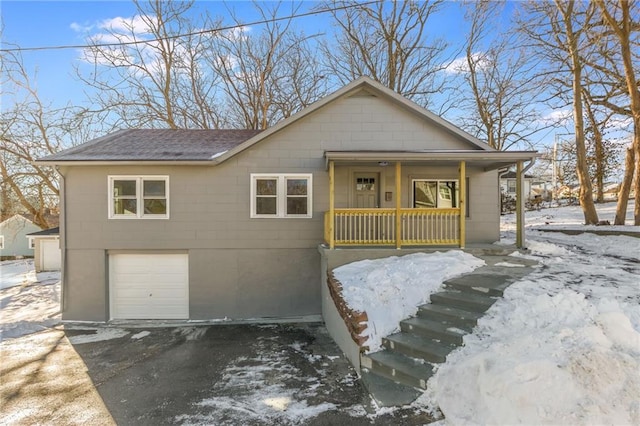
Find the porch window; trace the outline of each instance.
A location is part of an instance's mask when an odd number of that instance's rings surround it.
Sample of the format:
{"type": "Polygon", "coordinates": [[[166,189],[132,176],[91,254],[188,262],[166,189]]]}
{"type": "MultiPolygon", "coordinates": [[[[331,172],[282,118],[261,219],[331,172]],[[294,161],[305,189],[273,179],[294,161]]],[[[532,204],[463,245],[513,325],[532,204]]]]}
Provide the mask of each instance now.
{"type": "Polygon", "coordinates": [[[165,219],[169,218],[169,176],[109,176],[109,218],[114,219],[165,219]]]}
{"type": "Polygon", "coordinates": [[[453,180],[449,181],[443,180],[413,180],[413,208],[458,208],[459,192],[458,181],[453,180]]]}
{"type": "Polygon", "coordinates": [[[312,218],[312,174],[251,174],[251,212],[250,217],[255,218],[312,218]]]}

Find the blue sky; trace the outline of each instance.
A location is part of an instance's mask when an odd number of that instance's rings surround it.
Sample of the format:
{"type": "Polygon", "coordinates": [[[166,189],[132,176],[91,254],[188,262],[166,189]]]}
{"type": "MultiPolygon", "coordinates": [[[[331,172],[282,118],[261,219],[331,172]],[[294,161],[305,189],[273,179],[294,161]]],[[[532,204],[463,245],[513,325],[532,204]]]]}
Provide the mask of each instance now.
{"type": "MultiPolygon", "coordinates": [[[[3,26],[2,47],[7,48],[16,45],[21,48],[86,44],[86,34],[78,28],[92,28],[91,33],[95,34],[100,23],[116,18],[132,18],[136,13],[136,6],[130,1],[111,0],[107,1],[19,1],[3,0],[0,4],[3,26]]],[[[80,49],[53,49],[23,52],[24,64],[30,72],[37,70],[37,76],[32,79],[43,102],[57,106],[70,104],[86,106],[86,85],[78,80],[75,70],[76,66],[88,66],[80,61],[80,49]]],[[[430,21],[429,31],[433,36],[445,38],[451,45],[459,47],[467,30],[460,1],[449,1],[430,21]]],[[[260,19],[252,3],[247,1],[233,1],[197,0],[192,12],[196,14],[207,11],[213,16],[224,17],[224,25],[233,25],[228,11],[231,7],[246,23],[260,19]]],[[[330,31],[329,13],[295,20],[295,27],[303,30],[308,34],[330,31]]],[[[305,1],[298,12],[306,12],[318,3],[313,1],[305,1]]],[[[281,5],[281,15],[288,15],[292,9],[289,3],[281,5]]],[[[514,2],[508,2],[504,14],[506,18],[513,10],[514,2]]],[[[551,132],[541,137],[548,139],[554,137],[551,132]]],[[[8,99],[1,103],[6,106],[8,99]]]]}
{"type": "MultiPolygon", "coordinates": [[[[35,47],[85,44],[84,33],[78,31],[76,27],[94,27],[103,21],[117,17],[128,18],[136,14],[136,9],[131,1],[8,1],[4,0],[0,4],[3,24],[2,47],[6,48],[13,44],[23,47],[35,47]]],[[[74,67],[80,64],[78,49],[60,49],[23,52],[23,59],[28,70],[37,71],[36,81],[39,94],[44,99],[59,105],[68,103],[79,104],[84,100],[83,92],[86,88],[77,80],[74,67]]],[[[233,8],[244,19],[248,21],[258,19],[251,3],[246,1],[208,1],[198,0],[194,9],[195,14],[206,10],[215,16],[226,16],[225,23],[231,24],[227,7],[233,8]]],[[[450,2],[443,13],[438,13],[438,18],[433,20],[431,31],[445,35],[452,42],[463,36],[462,15],[457,2],[450,2]]],[[[329,25],[328,14],[295,20],[295,25],[309,33],[325,30],[329,25]]],[[[316,2],[309,1],[302,4],[302,12],[314,6],[316,2]]],[[[282,7],[283,14],[291,9],[282,7]]]]}

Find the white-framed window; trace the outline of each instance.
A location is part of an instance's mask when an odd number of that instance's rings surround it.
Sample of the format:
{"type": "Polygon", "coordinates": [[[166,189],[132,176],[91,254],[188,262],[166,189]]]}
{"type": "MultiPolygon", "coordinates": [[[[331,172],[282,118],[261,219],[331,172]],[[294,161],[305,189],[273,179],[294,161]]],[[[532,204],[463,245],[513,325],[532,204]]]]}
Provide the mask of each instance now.
{"type": "Polygon", "coordinates": [[[312,174],[251,174],[251,218],[312,218],[312,174]]]}
{"type": "Polygon", "coordinates": [[[4,243],[4,236],[2,235],[0,235],[0,249],[4,249],[5,248],[4,243]]]}
{"type": "Polygon", "coordinates": [[[457,180],[438,180],[416,179],[413,182],[413,208],[455,208],[459,207],[459,186],[457,180]]]}
{"type": "Polygon", "coordinates": [[[108,217],[112,219],[169,219],[169,176],[108,176],[109,196],[109,208],[108,217]]]}
{"type": "Polygon", "coordinates": [[[507,192],[510,193],[516,193],[516,180],[512,179],[508,179],[510,180],[507,180],[507,192]]]}
{"type": "Polygon", "coordinates": [[[35,238],[33,237],[27,237],[28,241],[28,245],[29,249],[35,249],[35,238]]]}

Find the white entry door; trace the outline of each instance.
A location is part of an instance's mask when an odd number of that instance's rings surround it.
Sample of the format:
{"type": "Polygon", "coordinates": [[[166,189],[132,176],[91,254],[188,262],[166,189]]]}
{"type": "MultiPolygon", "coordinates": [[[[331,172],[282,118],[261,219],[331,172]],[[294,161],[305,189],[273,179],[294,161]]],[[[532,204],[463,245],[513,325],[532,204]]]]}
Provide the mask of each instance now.
{"type": "Polygon", "coordinates": [[[51,271],[60,270],[61,264],[61,252],[59,244],[60,244],[59,239],[41,239],[40,244],[41,265],[43,271],[51,271]]]}
{"type": "Polygon", "coordinates": [[[110,297],[111,319],[189,319],[189,296],[188,261],[188,254],[115,254],[109,256],[110,286],[110,297]]]}

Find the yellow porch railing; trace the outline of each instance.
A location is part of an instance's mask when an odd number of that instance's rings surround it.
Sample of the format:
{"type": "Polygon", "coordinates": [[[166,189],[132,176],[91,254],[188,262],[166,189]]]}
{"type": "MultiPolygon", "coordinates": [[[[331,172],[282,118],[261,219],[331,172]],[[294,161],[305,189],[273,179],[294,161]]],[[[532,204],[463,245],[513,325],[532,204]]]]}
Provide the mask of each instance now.
{"type": "MultiPolygon", "coordinates": [[[[333,241],[335,245],[397,245],[460,245],[460,209],[456,208],[442,209],[410,209],[406,208],[400,210],[400,241],[397,240],[396,221],[396,209],[334,209],[334,236],[333,241]]],[[[330,212],[325,212],[325,241],[330,242],[330,212]]]]}

